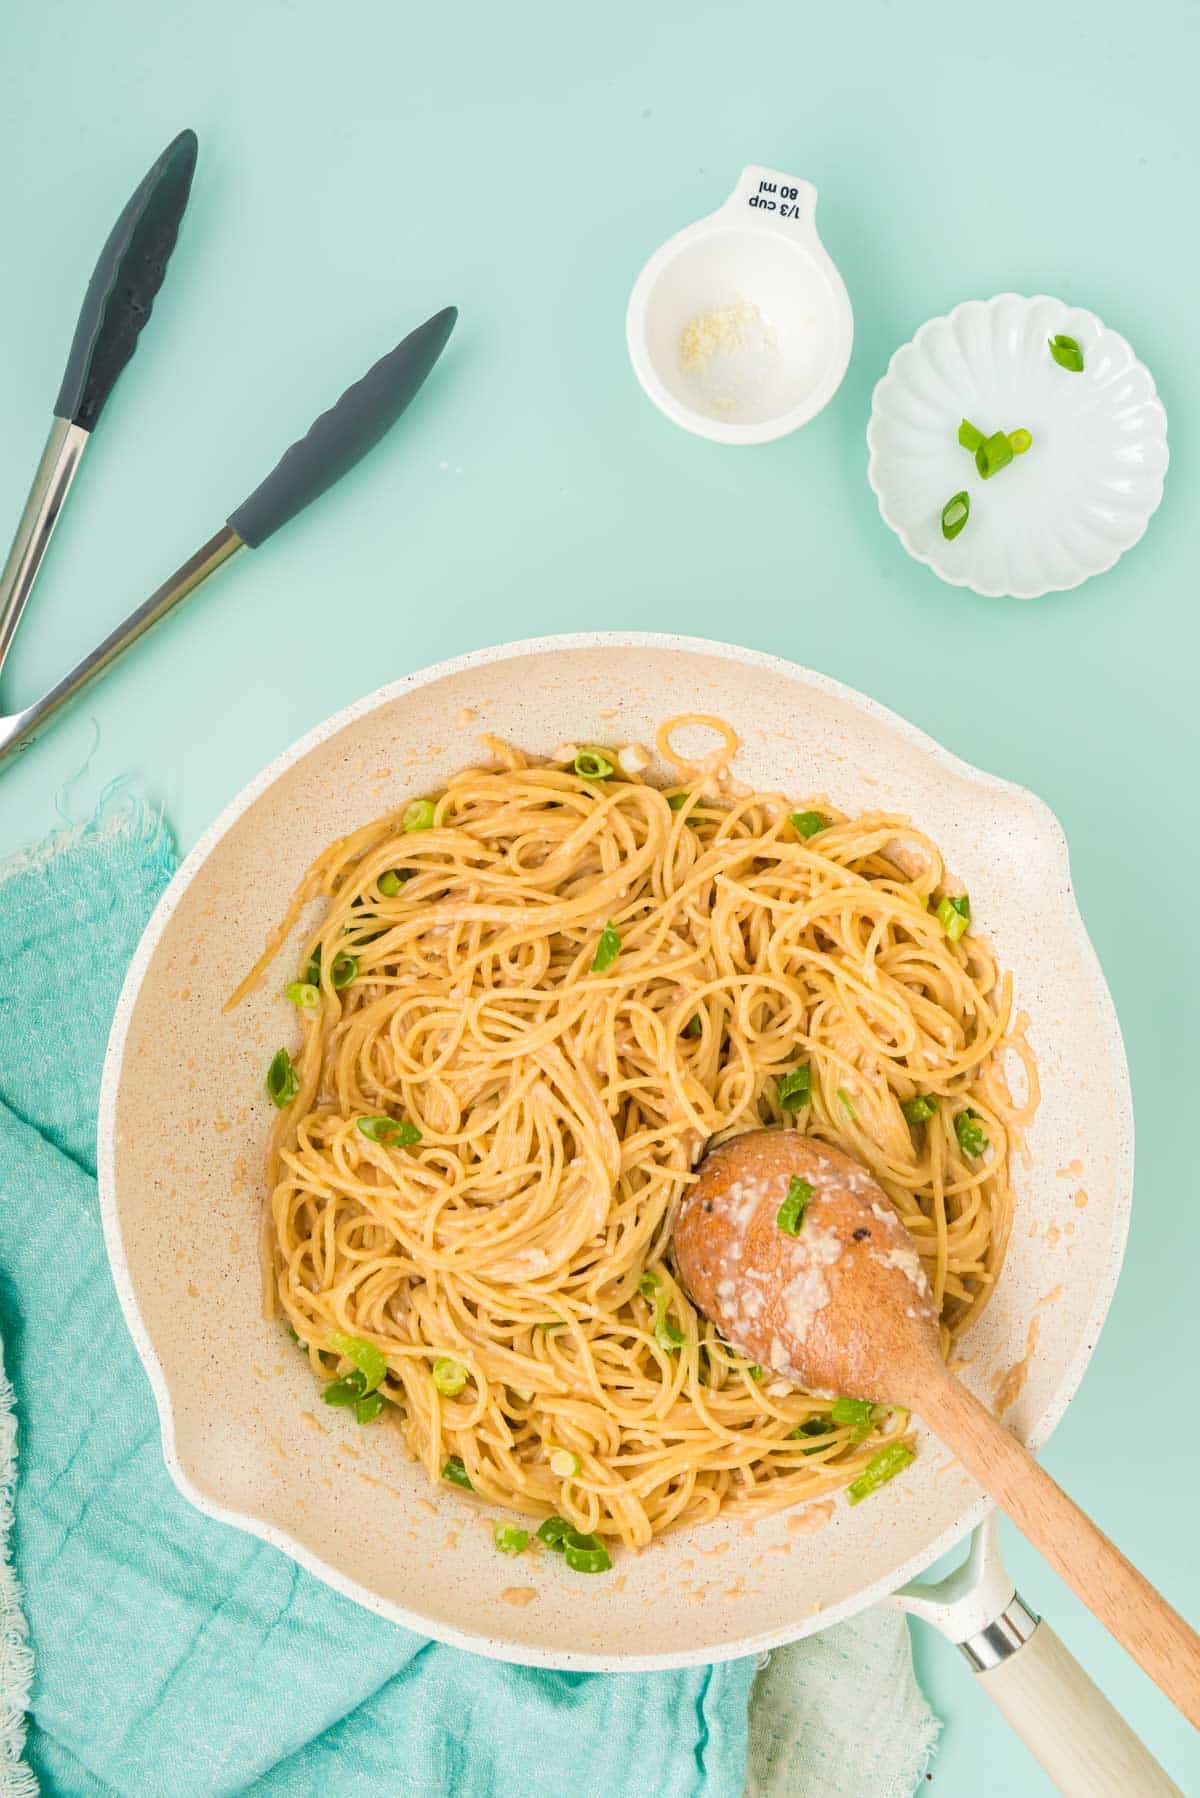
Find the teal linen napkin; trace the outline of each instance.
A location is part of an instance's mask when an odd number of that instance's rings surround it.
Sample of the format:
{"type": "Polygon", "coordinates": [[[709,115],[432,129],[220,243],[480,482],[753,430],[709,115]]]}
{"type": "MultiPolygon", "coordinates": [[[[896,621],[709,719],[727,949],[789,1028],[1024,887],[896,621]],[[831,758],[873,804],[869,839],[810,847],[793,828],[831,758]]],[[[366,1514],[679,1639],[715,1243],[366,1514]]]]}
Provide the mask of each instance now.
{"type": "Polygon", "coordinates": [[[126,964],[174,863],[169,838],[141,803],[118,797],[87,827],[0,871],[0,1328],[17,1403],[19,1461],[13,1551],[35,1658],[26,1759],[45,1792],[177,1797],[250,1792],[331,1798],[525,1798],[534,1789],[583,1797],[738,1798],[745,1778],[751,1662],[659,1675],[568,1675],[504,1666],[431,1643],[367,1614],[255,1539],[204,1518],[181,1499],[163,1468],[154,1402],[120,1314],[104,1254],[95,1187],[94,1133],[99,1075],[107,1031],[126,964]]]}

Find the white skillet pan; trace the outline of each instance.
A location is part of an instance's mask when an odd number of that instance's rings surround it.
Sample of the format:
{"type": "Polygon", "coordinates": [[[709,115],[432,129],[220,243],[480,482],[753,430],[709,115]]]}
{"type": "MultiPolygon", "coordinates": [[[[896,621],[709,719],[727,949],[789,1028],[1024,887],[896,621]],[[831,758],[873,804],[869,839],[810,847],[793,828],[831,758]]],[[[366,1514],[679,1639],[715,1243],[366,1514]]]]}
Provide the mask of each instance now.
{"type": "MultiPolygon", "coordinates": [[[[980,1523],[990,1507],[978,1488],[923,1431],[915,1466],[866,1504],[851,1510],[840,1497],[746,1528],[727,1521],[668,1537],[603,1580],[579,1580],[550,1556],[528,1569],[496,1554],[477,1505],[449,1487],[433,1491],[387,1427],[365,1429],[317,1404],[309,1370],[260,1311],[255,1245],[269,1107],[262,1076],[275,1047],[293,1039],[294,1019],[280,992],[297,951],[286,948],[278,977],[229,1017],[221,1003],[256,956],[301,873],[327,842],[478,759],[481,730],[546,754],[561,740],[651,743],[662,719],[688,710],[719,714],[742,736],[738,774],[759,786],[827,797],[848,811],[885,808],[907,814],[939,842],[1027,1012],[1044,1088],[997,1296],[964,1344],[969,1385],[991,1402],[1007,1376],[1007,1424],[1031,1446],[1044,1442],[1077,1387],[1109,1305],[1127,1237],[1133,1129],[1127,1071],[1111,1001],[1072,895],[1065,842],[1053,814],[1028,792],[969,768],[898,717],[825,677],[747,649],[667,636],[594,634],[545,639],[483,651],[394,682],[318,727],[250,783],[189,855],[154,913],[123,987],[103,1076],[99,1152],[102,1212],[117,1289],[160,1407],[166,1462],[181,1492],[205,1513],[262,1537],[368,1609],[463,1648],[526,1664],[593,1670],[661,1669],[756,1653],[828,1626],[896,1592],[980,1523]],[[225,1401],[231,1360],[254,1368],[256,1403],[231,1414],[225,1401]]],[[[1076,1667],[1050,1650],[1044,1630],[983,1679],[1067,1791],[1152,1791],[1157,1770],[1076,1667]]],[[[982,1549],[961,1584],[976,1597],[901,1599],[958,1637],[977,1638],[1012,1599],[1002,1574],[982,1575],[982,1549]]],[[[1029,1626],[1011,1612],[1011,1646],[1029,1626]]]]}

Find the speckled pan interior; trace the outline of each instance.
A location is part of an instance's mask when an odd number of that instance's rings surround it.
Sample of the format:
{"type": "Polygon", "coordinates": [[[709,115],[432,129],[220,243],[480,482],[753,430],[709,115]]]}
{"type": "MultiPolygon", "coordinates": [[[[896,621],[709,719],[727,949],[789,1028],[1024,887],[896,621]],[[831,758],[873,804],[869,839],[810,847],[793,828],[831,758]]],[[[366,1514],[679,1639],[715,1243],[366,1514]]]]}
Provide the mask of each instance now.
{"type": "Polygon", "coordinates": [[[575,1576],[554,1556],[503,1558],[489,1539],[495,1511],[446,1486],[434,1491],[404,1453],[398,1431],[322,1407],[306,1365],[260,1310],[256,1246],[269,1106],[261,1084],[269,1055],[296,1030],[280,987],[296,953],[286,949],[277,979],[228,1017],[221,1003],[256,955],[304,868],[327,842],[478,759],[477,733],[486,729],[542,753],[563,740],[650,741],[663,718],[689,709],[720,714],[744,739],[737,770],[750,783],[828,798],[847,810],[894,808],[931,833],[970,892],[976,920],[1013,976],[1041,1067],[1044,1101],[1017,1176],[1018,1211],[996,1299],[964,1343],[967,1383],[992,1402],[1007,1378],[1008,1424],[1031,1444],[1043,1441],[1077,1385],[1108,1307],[1127,1235],[1133,1128],[1124,1053],[1110,998],[1072,896],[1064,838],[1054,816],[1030,793],[970,769],[899,718],[823,676],[750,651],[683,638],[597,635],[548,639],[482,652],[391,684],[320,726],[249,785],[187,858],[155,912],[123,988],[104,1072],[100,1128],[101,1197],[109,1253],[125,1314],[156,1391],[167,1463],[183,1494],[207,1513],[262,1536],[360,1603],[415,1629],[503,1659],[568,1667],[630,1669],[692,1663],[757,1651],[845,1617],[914,1576],[977,1522],[987,1507],[978,1489],[924,1431],[915,1467],[854,1510],[839,1495],[751,1526],[721,1522],[670,1536],[601,1579],[575,1576]]]}

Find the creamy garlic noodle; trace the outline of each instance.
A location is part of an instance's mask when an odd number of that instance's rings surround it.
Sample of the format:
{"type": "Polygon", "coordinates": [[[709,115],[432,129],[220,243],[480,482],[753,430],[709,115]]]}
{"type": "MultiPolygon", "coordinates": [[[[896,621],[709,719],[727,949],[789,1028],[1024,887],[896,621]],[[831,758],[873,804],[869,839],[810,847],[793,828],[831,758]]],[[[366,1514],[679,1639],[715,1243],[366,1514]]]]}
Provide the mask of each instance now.
{"type": "Polygon", "coordinates": [[[900,816],[843,816],[825,801],[745,790],[729,773],[737,738],[717,719],[670,720],[656,742],[669,785],[646,784],[644,751],[563,747],[550,765],[487,738],[489,765],[460,772],[441,795],[391,813],[336,842],[314,863],[264,956],[230,1003],[256,983],[312,900],[325,902],[292,986],[304,1043],[272,1064],[269,1087],[281,1110],[271,1137],[263,1251],[266,1306],[289,1323],[334,1398],[383,1381],[360,1415],[396,1429],[433,1480],[449,1477],[493,1502],[640,1547],[663,1530],[735,1510],[772,1510],[847,1484],[909,1420],[888,1408],[839,1424],[829,1404],[752,1365],[693,1310],[671,1271],[671,1216],[707,1143],[742,1129],[785,1122],[839,1147],[871,1169],[915,1238],[942,1314],[943,1348],[987,1300],[1003,1257],[1011,1217],[1010,1152],[1037,1105],[1036,1066],[1012,1015],[1012,997],[935,845],[900,816]],[[690,762],[673,745],[685,725],[717,733],[716,751],[690,762]],[[1019,1104],[1005,1080],[1013,1056],[1025,1068],[1019,1104]]]}

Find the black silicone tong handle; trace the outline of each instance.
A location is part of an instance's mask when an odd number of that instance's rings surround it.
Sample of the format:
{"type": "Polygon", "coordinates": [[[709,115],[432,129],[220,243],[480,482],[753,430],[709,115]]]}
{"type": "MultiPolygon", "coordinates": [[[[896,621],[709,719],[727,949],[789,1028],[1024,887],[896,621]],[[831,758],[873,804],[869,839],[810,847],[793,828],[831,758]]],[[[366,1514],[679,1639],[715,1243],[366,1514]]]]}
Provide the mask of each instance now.
{"type": "Polygon", "coordinates": [[[313,423],[306,435],[287,450],[272,472],[228,518],[228,523],[246,545],[254,549],[347,473],[390,429],[415,396],[438,359],[457,320],[457,308],[447,307],[418,327],[374,365],[313,423]]]}
{"type": "Polygon", "coordinates": [[[198,149],[196,134],[189,129],[181,132],[154,163],[124,208],[105,243],[85,294],[54,414],[91,432],[119,375],[131,357],[164,278],[190,192],[198,149]]]}

